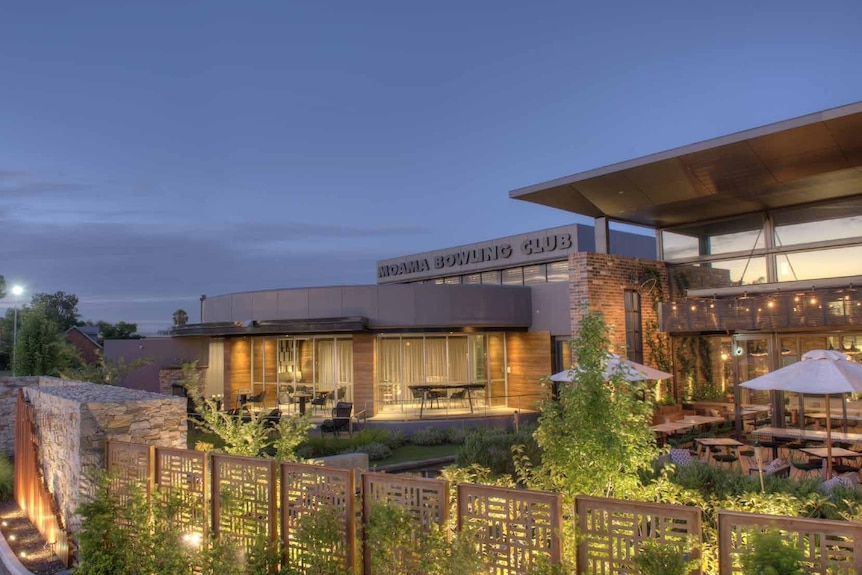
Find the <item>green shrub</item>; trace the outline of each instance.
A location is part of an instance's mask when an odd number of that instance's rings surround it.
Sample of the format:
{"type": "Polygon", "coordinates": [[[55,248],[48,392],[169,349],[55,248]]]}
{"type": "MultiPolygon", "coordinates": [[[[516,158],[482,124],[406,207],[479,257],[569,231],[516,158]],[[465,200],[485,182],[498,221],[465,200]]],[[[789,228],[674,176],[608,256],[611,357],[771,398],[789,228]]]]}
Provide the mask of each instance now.
{"type": "Polygon", "coordinates": [[[335,509],[328,505],[322,505],[313,513],[306,513],[299,519],[295,535],[296,546],[304,550],[300,557],[289,558],[290,564],[285,567],[283,571],[284,575],[344,575],[347,571],[339,557],[337,551],[343,548],[343,531],[341,523],[335,509]]]}
{"type": "Polygon", "coordinates": [[[463,445],[467,436],[474,431],[474,429],[461,426],[462,427],[451,427],[446,429],[445,434],[445,439],[447,443],[455,445],[463,445]]]}
{"type": "Polygon", "coordinates": [[[741,561],[744,575],[803,575],[804,571],[802,567],[803,553],[798,547],[786,540],[778,530],[768,530],[763,532],[755,530],[751,535],[748,550],[741,555],[741,561]]]}
{"type": "Polygon", "coordinates": [[[0,501],[5,501],[9,500],[13,497],[14,485],[14,467],[9,458],[4,455],[0,455],[0,501]]]}
{"type": "Polygon", "coordinates": [[[696,562],[688,559],[688,551],[683,544],[673,544],[653,539],[646,539],[641,545],[634,558],[634,563],[641,575],[685,575],[696,568],[696,562]]]}
{"type": "Polygon", "coordinates": [[[515,476],[516,468],[512,448],[517,445],[523,446],[522,455],[535,465],[539,464],[541,459],[539,447],[533,437],[534,427],[530,426],[522,426],[520,430],[516,432],[498,428],[487,429],[483,428],[477,429],[468,434],[463,445],[459,450],[457,456],[458,466],[465,467],[472,465],[478,465],[491,470],[493,474],[515,476]]]}
{"type": "Polygon", "coordinates": [[[409,441],[415,445],[428,446],[442,445],[446,440],[446,434],[442,429],[428,427],[426,428],[420,429],[410,435],[409,441]]]}
{"type": "Polygon", "coordinates": [[[371,572],[377,575],[400,575],[419,572],[429,575],[478,575],[488,573],[489,566],[486,556],[479,552],[474,531],[467,528],[449,538],[446,531],[433,524],[424,529],[407,511],[392,504],[376,502],[372,504],[365,533],[370,554],[371,572]]]}
{"type": "Polygon", "coordinates": [[[293,451],[299,458],[306,459],[359,451],[366,452],[359,447],[371,444],[381,444],[387,447],[390,451],[399,447],[404,444],[405,440],[403,433],[379,428],[370,428],[356,433],[351,437],[310,436],[293,451]]]}
{"type": "Polygon", "coordinates": [[[389,458],[392,453],[391,449],[386,445],[382,443],[375,442],[353,447],[343,452],[344,453],[364,453],[368,455],[369,461],[377,461],[389,458]]]}

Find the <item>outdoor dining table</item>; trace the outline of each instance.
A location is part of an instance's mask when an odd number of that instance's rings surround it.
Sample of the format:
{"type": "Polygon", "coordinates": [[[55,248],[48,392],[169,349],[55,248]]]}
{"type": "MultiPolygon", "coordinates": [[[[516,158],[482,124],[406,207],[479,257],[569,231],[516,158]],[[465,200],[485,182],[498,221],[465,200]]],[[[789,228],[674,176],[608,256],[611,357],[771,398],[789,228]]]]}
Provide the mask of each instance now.
{"type": "MultiPolygon", "coordinates": [[[[827,471],[825,459],[829,456],[829,450],[825,447],[807,447],[805,448],[800,448],[799,451],[817,458],[824,459],[824,463],[822,472],[825,479],[827,471]]],[[[862,457],[862,453],[860,453],[843,448],[833,446],[831,449],[831,455],[833,459],[850,458],[855,458],[862,457]]]]}
{"type": "Polygon", "coordinates": [[[702,425],[716,423],[721,423],[726,420],[722,417],[714,416],[710,416],[688,415],[678,421],[688,423],[695,425],[702,425]]]}
{"type": "Polygon", "coordinates": [[[700,445],[707,448],[707,462],[712,461],[712,452],[711,447],[723,447],[726,453],[732,448],[737,448],[746,444],[732,438],[724,437],[706,437],[702,438],[696,438],[695,441],[700,445]]]}
{"type": "Polygon", "coordinates": [[[666,436],[689,430],[695,425],[690,423],[674,422],[669,422],[667,423],[663,423],[651,426],[650,429],[658,435],[660,440],[660,444],[663,445],[668,441],[666,436]]]}
{"type": "MultiPolygon", "coordinates": [[[[825,430],[815,430],[792,428],[763,427],[750,431],[751,435],[773,437],[797,439],[803,439],[817,441],[826,441],[827,433],[825,430]]],[[[862,442],[862,433],[842,432],[837,432],[833,431],[831,435],[832,440],[852,443],[855,442],[862,442]]]]}
{"type": "Polygon", "coordinates": [[[447,393],[451,390],[465,390],[471,414],[474,412],[472,398],[472,390],[484,390],[486,386],[484,383],[469,383],[465,384],[421,384],[407,386],[412,390],[416,390],[422,392],[419,418],[423,418],[424,406],[429,397],[429,394],[433,391],[442,391],[447,393]]]}

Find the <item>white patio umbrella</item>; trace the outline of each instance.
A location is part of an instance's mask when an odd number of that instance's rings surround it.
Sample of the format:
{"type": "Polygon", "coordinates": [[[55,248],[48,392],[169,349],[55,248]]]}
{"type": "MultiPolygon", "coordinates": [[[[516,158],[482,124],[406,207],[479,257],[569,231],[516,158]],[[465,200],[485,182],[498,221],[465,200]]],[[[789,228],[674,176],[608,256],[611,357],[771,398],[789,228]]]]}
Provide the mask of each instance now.
{"type": "Polygon", "coordinates": [[[848,360],[848,355],[832,350],[814,350],[803,354],[802,360],[740,384],[743,387],[751,389],[788,391],[797,393],[824,394],[827,413],[826,423],[827,469],[827,478],[831,477],[832,466],[831,461],[831,415],[829,395],[853,392],[862,392],[862,365],[848,360]]]}
{"type": "MultiPolygon", "coordinates": [[[[613,353],[609,353],[605,371],[605,378],[609,380],[618,373],[627,381],[660,380],[671,378],[671,374],[641,364],[621,357],[613,353]]],[[[571,369],[559,372],[554,374],[549,377],[550,380],[558,382],[567,382],[572,380],[572,377],[578,368],[576,366],[571,369]]]]}

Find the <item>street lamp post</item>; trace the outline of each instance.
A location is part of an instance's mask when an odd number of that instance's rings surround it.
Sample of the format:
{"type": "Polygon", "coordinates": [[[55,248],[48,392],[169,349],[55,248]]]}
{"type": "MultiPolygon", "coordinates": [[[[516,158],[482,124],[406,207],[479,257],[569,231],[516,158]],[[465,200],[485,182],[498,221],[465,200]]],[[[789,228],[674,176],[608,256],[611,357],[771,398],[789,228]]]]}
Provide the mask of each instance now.
{"type": "Polygon", "coordinates": [[[19,285],[15,285],[11,288],[11,292],[14,297],[13,331],[13,342],[11,358],[12,358],[12,374],[15,375],[15,356],[17,344],[17,314],[18,300],[24,291],[23,287],[19,285]]]}

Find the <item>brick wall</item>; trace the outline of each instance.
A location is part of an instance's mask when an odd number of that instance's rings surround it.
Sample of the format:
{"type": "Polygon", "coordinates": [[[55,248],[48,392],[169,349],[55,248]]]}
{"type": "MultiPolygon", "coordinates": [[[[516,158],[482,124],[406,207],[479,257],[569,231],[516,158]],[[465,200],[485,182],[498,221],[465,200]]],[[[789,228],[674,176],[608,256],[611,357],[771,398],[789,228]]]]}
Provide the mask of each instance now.
{"type": "MultiPolygon", "coordinates": [[[[641,307],[642,333],[649,319],[657,320],[657,314],[653,307],[653,296],[659,288],[666,295],[669,289],[667,269],[664,263],[649,260],[599,253],[579,252],[570,256],[569,262],[570,284],[570,312],[573,338],[577,335],[580,319],[589,311],[602,312],[607,323],[613,328],[611,336],[615,352],[624,357],[626,347],[624,294],[626,290],[636,290],[641,296],[641,307]],[[659,279],[659,285],[652,279],[656,273],[659,279]]],[[[644,364],[653,365],[649,348],[644,341],[644,364]]]]}

